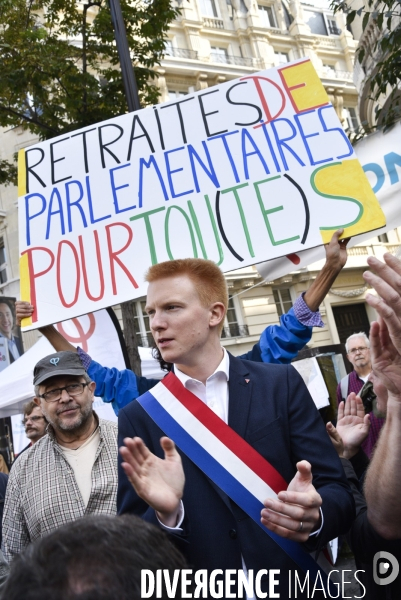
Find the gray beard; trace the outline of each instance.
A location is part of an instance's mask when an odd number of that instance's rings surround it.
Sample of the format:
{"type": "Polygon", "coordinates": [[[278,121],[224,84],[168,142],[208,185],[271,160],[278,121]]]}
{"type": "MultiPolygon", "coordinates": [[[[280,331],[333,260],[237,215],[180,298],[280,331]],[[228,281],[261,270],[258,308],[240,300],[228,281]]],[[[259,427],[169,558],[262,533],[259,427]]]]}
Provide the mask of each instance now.
{"type": "Polygon", "coordinates": [[[65,423],[60,420],[56,422],[50,420],[48,416],[47,419],[50,423],[56,430],[58,429],[62,431],[79,431],[87,422],[91,417],[93,413],[93,408],[91,403],[85,409],[81,408],[80,414],[78,416],[78,420],[71,424],[65,423]]]}

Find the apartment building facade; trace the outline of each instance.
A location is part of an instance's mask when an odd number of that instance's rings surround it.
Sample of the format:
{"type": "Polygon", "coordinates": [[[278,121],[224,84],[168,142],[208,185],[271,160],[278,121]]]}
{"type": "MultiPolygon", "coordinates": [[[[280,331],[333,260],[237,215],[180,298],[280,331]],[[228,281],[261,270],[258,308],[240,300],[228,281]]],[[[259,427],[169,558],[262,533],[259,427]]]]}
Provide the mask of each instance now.
{"type": "MultiPolygon", "coordinates": [[[[342,15],[333,15],[325,5],[301,3],[296,0],[180,0],[181,15],[170,26],[164,59],[157,69],[161,102],[182,97],[196,90],[204,90],[220,83],[307,56],[314,65],[345,129],[350,130],[358,128],[358,94],[353,82],[353,61],[357,43],[347,29],[342,15]]],[[[297,296],[308,288],[324,263],[320,262],[299,271],[294,271],[275,281],[262,281],[255,267],[249,267],[227,274],[230,297],[230,304],[223,333],[223,344],[236,355],[250,349],[266,326],[278,322],[280,316],[290,308],[297,296]]],[[[325,328],[314,330],[310,347],[338,343],[355,330],[366,329],[374,316],[364,300],[367,290],[362,277],[368,254],[382,255],[385,250],[394,250],[399,247],[401,231],[395,231],[350,250],[348,263],[321,308],[325,328]]],[[[0,185],[0,295],[19,297],[17,189],[0,185]]],[[[0,131],[0,158],[11,158],[16,151],[38,141],[20,128],[0,131]]],[[[148,319],[144,311],[144,299],[134,302],[138,341],[142,345],[152,344],[148,319]]],[[[38,339],[35,331],[24,335],[25,348],[29,347],[38,339]]]]}

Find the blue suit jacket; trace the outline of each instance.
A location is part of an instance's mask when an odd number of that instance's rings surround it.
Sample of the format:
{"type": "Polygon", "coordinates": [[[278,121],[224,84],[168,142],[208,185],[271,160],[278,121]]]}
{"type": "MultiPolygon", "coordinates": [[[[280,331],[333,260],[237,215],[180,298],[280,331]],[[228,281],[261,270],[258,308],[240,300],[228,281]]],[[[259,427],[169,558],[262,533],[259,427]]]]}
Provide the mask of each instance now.
{"type": "MultiPolygon", "coordinates": [[[[288,483],[294,477],[297,462],[304,459],[312,463],[313,483],[323,500],[324,527],[318,538],[309,538],[310,551],[349,530],[354,516],[354,501],[340,461],[327,434],[322,420],[301,378],[292,366],[257,363],[230,356],[229,397],[229,425],[274,466],[288,483]]],[[[186,456],[181,453],[186,480],[183,499],[185,514],[183,533],[174,537],[193,569],[241,569],[243,556],[247,569],[281,569],[279,590],[282,598],[288,598],[288,569],[295,570],[297,566],[262,529],[208,479],[186,456]]],[[[156,456],[164,457],[158,440],[164,435],[136,400],[119,411],[119,445],[125,437],[139,436],[156,456]]],[[[146,520],[157,523],[154,511],[138,497],[119,465],[118,511],[142,516],[146,520]]],[[[301,582],[305,576],[300,572],[301,582]]]]}

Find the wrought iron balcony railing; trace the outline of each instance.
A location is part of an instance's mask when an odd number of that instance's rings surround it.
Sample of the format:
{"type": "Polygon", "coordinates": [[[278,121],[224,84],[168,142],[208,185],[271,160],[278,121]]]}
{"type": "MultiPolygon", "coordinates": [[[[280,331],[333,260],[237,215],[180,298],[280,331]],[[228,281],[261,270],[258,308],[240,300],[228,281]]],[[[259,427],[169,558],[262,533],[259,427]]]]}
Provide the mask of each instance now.
{"type": "Polygon", "coordinates": [[[239,325],[235,323],[234,323],[227,326],[229,327],[224,327],[222,333],[221,337],[223,338],[240,337],[244,337],[249,335],[249,330],[248,325],[239,325]]]}
{"type": "Polygon", "coordinates": [[[198,52],[193,50],[189,49],[170,47],[165,49],[165,56],[171,56],[179,58],[197,59],[198,57],[198,52]]]}
{"type": "Polygon", "coordinates": [[[211,51],[210,56],[211,61],[216,63],[223,64],[227,64],[243,66],[254,67],[260,67],[260,60],[252,58],[234,56],[226,54],[223,54],[212,52],[211,51]]]}

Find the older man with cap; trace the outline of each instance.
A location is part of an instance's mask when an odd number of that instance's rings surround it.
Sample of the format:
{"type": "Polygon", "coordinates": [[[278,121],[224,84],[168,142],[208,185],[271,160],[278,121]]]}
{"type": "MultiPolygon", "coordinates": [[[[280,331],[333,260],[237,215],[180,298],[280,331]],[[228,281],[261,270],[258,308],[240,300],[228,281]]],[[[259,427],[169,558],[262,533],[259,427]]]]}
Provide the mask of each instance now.
{"type": "Polygon", "coordinates": [[[117,424],[98,418],[93,409],[95,383],[88,376],[77,354],[73,352],[59,352],[43,358],[34,368],[35,403],[40,407],[49,424],[47,434],[38,441],[29,452],[22,454],[15,462],[9,480],[5,502],[3,524],[3,540],[6,558],[10,560],[31,542],[67,523],[90,514],[116,514],[117,474],[117,424]]]}

